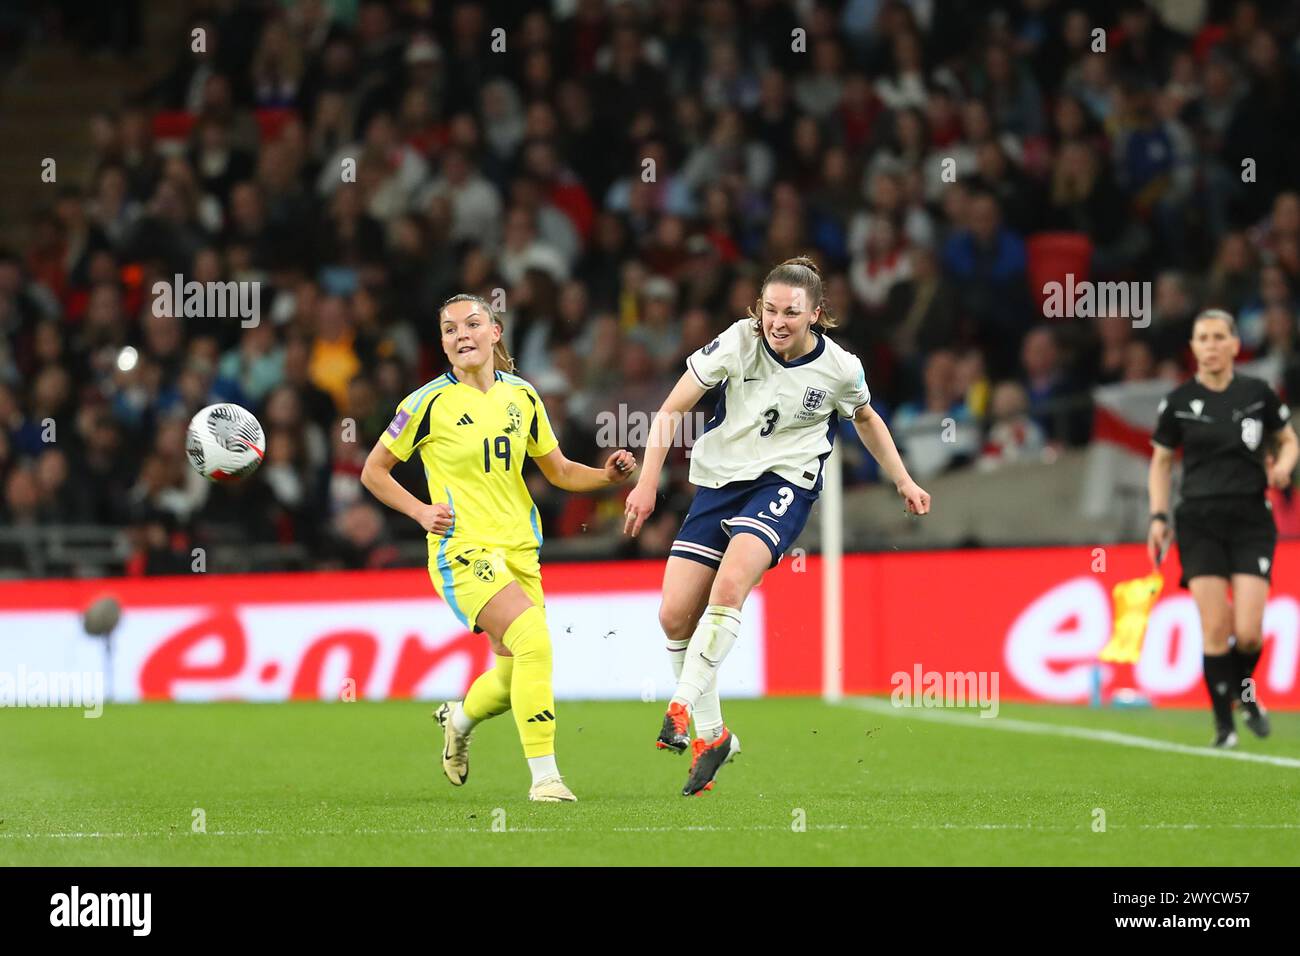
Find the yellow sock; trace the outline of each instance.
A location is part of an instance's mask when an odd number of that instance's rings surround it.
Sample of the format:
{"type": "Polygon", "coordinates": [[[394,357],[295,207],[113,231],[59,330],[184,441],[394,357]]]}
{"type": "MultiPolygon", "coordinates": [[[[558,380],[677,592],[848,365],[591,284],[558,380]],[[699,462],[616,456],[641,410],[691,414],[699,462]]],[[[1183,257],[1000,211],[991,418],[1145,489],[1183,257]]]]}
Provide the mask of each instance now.
{"type": "Polygon", "coordinates": [[[476,722],[505,713],[511,707],[511,689],[513,665],[513,658],[498,655],[492,668],[480,675],[472,684],[462,704],[463,711],[470,719],[476,722]]]}
{"type": "Polygon", "coordinates": [[[552,651],[544,611],[534,605],[517,617],[504,634],[503,642],[513,655],[514,668],[510,686],[510,702],[526,758],[549,756],[554,753],[555,723],[555,708],[552,684],[552,651]]]}

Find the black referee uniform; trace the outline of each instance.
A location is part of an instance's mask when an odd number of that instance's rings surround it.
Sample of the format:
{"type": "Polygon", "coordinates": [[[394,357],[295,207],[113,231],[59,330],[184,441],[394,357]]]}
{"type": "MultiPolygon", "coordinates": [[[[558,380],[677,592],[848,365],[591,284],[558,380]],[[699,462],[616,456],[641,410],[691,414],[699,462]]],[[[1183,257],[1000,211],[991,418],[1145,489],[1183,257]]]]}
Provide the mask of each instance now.
{"type": "MultiPolygon", "coordinates": [[[[1174,389],[1161,403],[1153,443],[1169,449],[1183,448],[1183,477],[1180,502],[1173,515],[1181,569],[1180,585],[1185,588],[1192,577],[1205,575],[1228,578],[1240,573],[1271,579],[1277,533],[1270,502],[1266,499],[1267,477],[1263,459],[1270,440],[1288,422],[1289,410],[1265,381],[1235,372],[1224,391],[1212,391],[1194,378],[1174,389]]],[[[1204,656],[1205,675],[1219,727],[1231,727],[1231,688],[1240,699],[1245,679],[1252,676],[1259,653],[1239,653],[1234,646],[1227,655],[1204,656]]],[[[1253,709],[1253,699],[1241,702],[1253,709]]]]}

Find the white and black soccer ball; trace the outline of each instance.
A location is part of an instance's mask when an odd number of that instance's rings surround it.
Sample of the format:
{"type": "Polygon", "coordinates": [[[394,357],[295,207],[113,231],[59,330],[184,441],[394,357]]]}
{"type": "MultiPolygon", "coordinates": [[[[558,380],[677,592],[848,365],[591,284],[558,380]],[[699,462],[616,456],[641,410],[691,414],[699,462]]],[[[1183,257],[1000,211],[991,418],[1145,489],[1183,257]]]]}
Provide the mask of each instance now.
{"type": "Polygon", "coordinates": [[[231,482],[243,479],[256,470],[262,462],[265,448],[265,441],[262,426],[251,412],[237,405],[225,403],[208,406],[196,413],[188,427],[186,448],[187,456],[195,469],[207,479],[218,482],[231,482]]]}

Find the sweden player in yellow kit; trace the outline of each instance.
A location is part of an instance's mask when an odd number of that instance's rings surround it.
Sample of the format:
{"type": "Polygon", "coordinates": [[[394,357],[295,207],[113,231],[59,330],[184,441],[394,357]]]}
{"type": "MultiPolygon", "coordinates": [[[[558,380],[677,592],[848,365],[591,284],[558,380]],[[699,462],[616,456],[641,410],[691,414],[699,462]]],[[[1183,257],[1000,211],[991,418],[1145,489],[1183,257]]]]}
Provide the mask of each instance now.
{"type": "Polygon", "coordinates": [[[468,777],[468,743],[475,724],[512,709],[532,776],[529,799],[550,802],[576,800],[559,775],[554,750],[556,711],[552,688],[552,658],[538,556],[542,538],[537,510],[525,485],[521,464],[527,454],[553,485],[570,492],[590,492],[625,480],[636,466],[633,456],[623,449],[611,454],[602,470],[568,460],[560,450],[541,399],[531,384],[508,371],[514,366],[501,340],[502,324],[485,300],[469,294],[450,298],[440,310],[441,341],[452,369],[408,395],[367,459],[361,481],[380,501],[417,521],[428,533],[431,578],[438,593],[466,627],[486,633],[495,653],[495,666],[475,679],[463,702],[446,702],[434,713],[444,730],[443,769],[453,785],[462,785],[468,777]],[[431,502],[427,504],[406,491],[391,475],[392,466],[418,451],[426,473],[431,502]]]}

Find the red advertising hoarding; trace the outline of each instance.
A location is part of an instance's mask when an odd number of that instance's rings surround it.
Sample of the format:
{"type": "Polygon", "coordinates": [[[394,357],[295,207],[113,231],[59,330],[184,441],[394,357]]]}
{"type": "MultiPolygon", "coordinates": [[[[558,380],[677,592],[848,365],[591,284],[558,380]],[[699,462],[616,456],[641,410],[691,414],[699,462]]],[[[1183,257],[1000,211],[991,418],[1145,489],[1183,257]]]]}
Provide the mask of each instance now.
{"type": "MultiPolygon", "coordinates": [[[[16,668],[56,670],[102,666],[102,645],[81,633],[79,612],[105,592],[118,596],[125,610],[115,637],[114,686],[118,699],[253,699],[334,698],[348,680],[358,697],[434,697],[461,694],[472,677],[491,662],[485,638],[468,634],[433,591],[424,570],[254,575],[84,581],[7,582],[0,585],[0,672],[16,668]]],[[[1141,545],[1090,548],[1008,549],[849,555],[844,565],[844,690],[848,693],[889,692],[900,673],[997,672],[1000,699],[1078,703],[1089,699],[1096,655],[1111,635],[1111,586],[1147,570],[1141,545]]],[[[545,565],[548,619],[555,644],[557,696],[665,699],[672,687],[657,622],[661,561],[545,565]]],[[[742,637],[724,669],[724,697],[821,692],[821,585],[819,561],[786,559],[746,604],[742,637]]],[[[1166,589],[1153,611],[1141,660],[1133,667],[1102,667],[1103,688],[1134,687],[1164,706],[1204,706],[1199,620],[1189,594],[1176,586],[1177,559],[1166,565],[1166,589]]],[[[1282,542],[1277,551],[1273,591],[1265,616],[1265,650],[1256,673],[1261,700],[1277,709],[1300,709],[1300,542],[1282,542]]]]}

